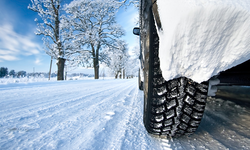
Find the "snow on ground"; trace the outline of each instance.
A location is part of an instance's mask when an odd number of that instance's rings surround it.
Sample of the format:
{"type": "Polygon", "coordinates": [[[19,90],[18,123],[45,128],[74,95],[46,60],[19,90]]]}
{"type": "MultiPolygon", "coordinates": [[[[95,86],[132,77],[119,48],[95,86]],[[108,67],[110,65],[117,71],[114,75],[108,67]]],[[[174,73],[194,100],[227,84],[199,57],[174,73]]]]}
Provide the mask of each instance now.
{"type": "Polygon", "coordinates": [[[151,141],[158,141],[147,135],[142,123],[142,93],[138,91],[137,85],[135,80],[83,80],[79,81],[53,82],[48,82],[21,84],[0,85],[0,93],[1,97],[0,102],[0,149],[91,149],[117,149],[124,148],[147,149],[151,147],[157,147],[156,143],[151,141]]]}
{"type": "Polygon", "coordinates": [[[250,120],[250,107],[243,107],[225,99],[208,98],[206,109],[201,123],[195,134],[191,136],[187,137],[183,137],[178,139],[170,140],[169,143],[173,149],[201,149],[220,150],[225,149],[240,150],[238,149],[245,150],[250,149],[250,126],[249,128],[250,120]]]}
{"type": "Polygon", "coordinates": [[[218,74],[220,72],[228,69],[250,59],[250,53],[249,49],[250,39],[250,32],[249,28],[250,24],[250,0],[169,0],[157,0],[158,7],[162,26],[162,30],[159,31],[160,44],[159,45],[159,54],[163,76],[167,81],[171,79],[183,76],[190,78],[198,82],[207,81],[211,77],[218,74]]]}
{"type": "MultiPolygon", "coordinates": [[[[0,85],[3,84],[11,84],[22,83],[20,84],[26,83],[43,82],[53,82],[57,81],[57,77],[53,77],[48,80],[48,78],[44,77],[34,77],[28,76],[30,77],[25,76],[27,77],[22,77],[18,78],[16,77],[0,78],[0,85]]],[[[95,78],[92,76],[85,76],[80,75],[76,76],[69,76],[68,75],[67,80],[92,80],[95,78]]],[[[100,79],[114,79],[114,77],[100,77],[100,79]]]]}
{"type": "MultiPolygon", "coordinates": [[[[24,83],[39,82],[47,82],[48,80],[48,78],[42,77],[23,77],[19,78],[13,77],[15,78],[11,77],[7,77],[9,78],[0,78],[0,86],[1,84],[5,84],[16,83],[14,84],[19,83],[24,83]]],[[[51,81],[55,81],[57,80],[55,76],[54,78],[51,78],[51,81]]]]}
{"type": "Polygon", "coordinates": [[[129,80],[86,80],[51,82],[47,82],[19,84],[8,84],[0,85],[0,149],[68,149],[72,150],[77,149],[94,149],[98,150],[103,149],[145,149],[149,150],[168,149],[246,149],[250,149],[250,108],[238,105],[232,102],[219,99],[209,98],[205,114],[200,126],[194,135],[177,139],[163,139],[148,135],[143,125],[142,117],[143,115],[143,92],[138,90],[137,79],[131,79],[129,80]]]}

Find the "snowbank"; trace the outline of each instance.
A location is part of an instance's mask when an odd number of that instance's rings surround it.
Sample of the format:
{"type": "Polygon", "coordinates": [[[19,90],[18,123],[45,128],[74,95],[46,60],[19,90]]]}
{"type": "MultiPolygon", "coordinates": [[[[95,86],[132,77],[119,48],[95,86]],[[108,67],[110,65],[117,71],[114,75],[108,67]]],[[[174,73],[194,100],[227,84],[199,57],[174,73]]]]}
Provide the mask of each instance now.
{"type": "MultiPolygon", "coordinates": [[[[41,82],[47,82],[48,80],[48,78],[42,77],[26,77],[16,78],[10,77],[8,78],[0,78],[0,85],[5,84],[20,83],[26,83],[41,82]]],[[[56,78],[51,78],[52,81],[56,81],[56,78]]]]}
{"type": "Polygon", "coordinates": [[[160,43],[159,47],[160,49],[159,54],[163,76],[167,80],[182,76],[190,78],[197,82],[205,81],[222,71],[226,70],[243,62],[250,59],[250,0],[168,0],[158,0],[157,2],[163,30],[159,31],[160,43]]]}

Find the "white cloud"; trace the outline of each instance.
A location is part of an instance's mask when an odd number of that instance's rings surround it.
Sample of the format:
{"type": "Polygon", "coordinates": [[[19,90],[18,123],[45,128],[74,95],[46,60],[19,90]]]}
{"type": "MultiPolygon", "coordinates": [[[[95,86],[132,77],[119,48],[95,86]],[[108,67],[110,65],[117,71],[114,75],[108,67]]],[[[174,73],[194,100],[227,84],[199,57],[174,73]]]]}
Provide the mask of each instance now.
{"type": "Polygon", "coordinates": [[[19,59],[21,55],[34,55],[39,54],[39,50],[40,48],[39,44],[36,43],[32,41],[33,35],[22,35],[15,32],[12,25],[8,24],[2,24],[4,25],[0,25],[0,61],[5,61],[3,60],[10,61],[17,60],[19,59]]]}
{"type": "Polygon", "coordinates": [[[0,62],[3,62],[4,60],[11,61],[19,59],[18,58],[14,56],[8,55],[0,55],[0,62]]]}
{"type": "Polygon", "coordinates": [[[41,60],[38,58],[37,57],[34,63],[38,65],[41,65],[41,60]]]}

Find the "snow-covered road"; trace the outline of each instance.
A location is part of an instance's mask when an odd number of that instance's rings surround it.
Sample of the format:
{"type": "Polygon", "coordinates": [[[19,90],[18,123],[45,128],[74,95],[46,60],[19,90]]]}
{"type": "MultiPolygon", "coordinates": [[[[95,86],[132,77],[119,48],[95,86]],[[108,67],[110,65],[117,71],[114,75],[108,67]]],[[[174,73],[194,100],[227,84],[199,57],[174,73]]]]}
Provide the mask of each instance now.
{"type": "Polygon", "coordinates": [[[143,92],[139,91],[136,78],[129,80],[87,80],[55,82],[46,82],[22,84],[14,84],[0,85],[0,150],[11,149],[81,149],[105,149],[173,149],[250,149],[250,108],[237,105],[232,102],[213,98],[209,98],[204,117],[199,128],[193,136],[176,139],[162,139],[153,137],[147,134],[142,122],[143,110],[143,92]]]}

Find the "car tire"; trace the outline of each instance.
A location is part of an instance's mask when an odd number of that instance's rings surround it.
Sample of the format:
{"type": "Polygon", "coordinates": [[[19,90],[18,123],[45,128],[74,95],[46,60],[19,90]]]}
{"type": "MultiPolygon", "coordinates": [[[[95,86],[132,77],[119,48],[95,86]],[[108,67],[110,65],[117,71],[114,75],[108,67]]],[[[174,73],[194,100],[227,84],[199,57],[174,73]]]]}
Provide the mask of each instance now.
{"type": "Polygon", "coordinates": [[[195,132],[198,127],[200,123],[204,113],[207,95],[208,89],[208,85],[205,83],[200,84],[193,81],[185,77],[182,77],[167,81],[163,78],[162,73],[160,67],[160,63],[158,55],[159,51],[159,38],[157,34],[155,26],[153,25],[152,41],[149,43],[153,43],[149,51],[147,66],[149,66],[144,68],[144,124],[146,129],[149,133],[154,135],[165,136],[178,137],[184,135],[189,135],[195,132]]]}

